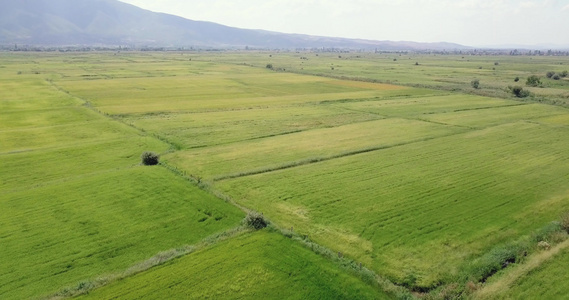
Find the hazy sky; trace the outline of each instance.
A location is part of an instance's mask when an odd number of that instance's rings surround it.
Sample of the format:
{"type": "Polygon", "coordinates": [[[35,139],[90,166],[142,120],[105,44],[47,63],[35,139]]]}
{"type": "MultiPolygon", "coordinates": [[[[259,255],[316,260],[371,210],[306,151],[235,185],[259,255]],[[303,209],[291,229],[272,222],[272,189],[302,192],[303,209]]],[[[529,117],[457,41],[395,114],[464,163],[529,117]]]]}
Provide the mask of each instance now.
{"type": "Polygon", "coordinates": [[[569,45],[569,0],[379,0],[205,0],[120,0],[153,11],[170,13],[194,20],[209,21],[240,28],[262,29],[280,32],[380,40],[402,40],[422,42],[452,42],[473,46],[550,44],[569,45]]]}

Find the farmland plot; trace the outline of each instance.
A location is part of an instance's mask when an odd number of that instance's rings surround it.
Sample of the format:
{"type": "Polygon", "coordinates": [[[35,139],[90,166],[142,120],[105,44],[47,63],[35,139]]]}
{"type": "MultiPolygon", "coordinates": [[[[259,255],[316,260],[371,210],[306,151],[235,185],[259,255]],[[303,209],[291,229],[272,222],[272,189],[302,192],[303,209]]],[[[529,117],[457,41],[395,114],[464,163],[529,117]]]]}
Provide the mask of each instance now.
{"type": "MultiPolygon", "coordinates": [[[[0,298],[32,298],[53,293],[79,282],[122,271],[162,251],[197,242],[210,235],[236,227],[244,213],[196,187],[179,175],[190,175],[210,191],[221,194],[243,206],[263,213],[275,226],[289,229],[354,260],[396,283],[422,292],[455,281],[474,261],[499,246],[528,235],[557,218],[560,211],[569,210],[566,183],[569,177],[567,148],[569,117],[566,108],[481,96],[494,94],[507,98],[504,88],[513,78],[558,65],[557,59],[538,58],[530,64],[518,65],[519,58],[506,58],[497,65],[485,58],[417,56],[425,60],[416,65],[409,62],[411,55],[314,55],[300,61],[297,54],[140,53],[114,54],[75,54],[9,55],[0,70],[3,85],[0,94],[0,257],[12,257],[0,263],[0,298]],[[140,166],[140,153],[149,150],[159,152],[169,168],[140,166]],[[481,90],[473,90],[469,83],[474,76],[481,78],[481,90]],[[422,88],[375,83],[371,81],[399,82],[422,88]],[[275,70],[264,68],[270,57],[275,70]],[[281,72],[284,68],[311,76],[281,72]]],[[[298,297],[381,298],[386,296],[277,233],[263,231],[241,235],[96,291],[91,297],[176,297],[189,296],[298,297]],[[257,275],[272,278],[270,282],[258,279],[257,275]],[[292,294],[279,294],[288,286],[292,294]]],[[[536,94],[564,97],[565,83],[548,83],[547,89],[536,89],[536,94]]],[[[520,290],[512,295],[528,293],[520,280],[520,290]]],[[[526,287],[537,282],[529,276],[526,287]]]]}
{"type": "Polygon", "coordinates": [[[281,226],[290,227],[372,266],[377,271],[402,284],[413,277],[413,284],[429,287],[458,274],[461,265],[497,244],[530,232],[556,218],[558,211],[569,208],[564,182],[569,178],[569,157],[565,150],[569,133],[565,129],[521,122],[420,142],[275,172],[222,181],[215,184],[241,204],[258,209],[281,226]]]}
{"type": "Polygon", "coordinates": [[[220,146],[181,151],[167,155],[165,159],[192,174],[198,174],[205,179],[216,179],[243,174],[268,171],[280,168],[293,166],[319,160],[324,160],[346,155],[382,148],[429,139],[460,132],[459,128],[412,120],[396,119],[386,119],[375,121],[363,122],[347,125],[313,130],[251,141],[247,141],[220,146]]]}
{"type": "Polygon", "coordinates": [[[79,299],[119,298],[124,299],[157,298],[189,298],[193,299],[210,297],[228,299],[260,299],[391,299],[389,297],[351,275],[338,270],[333,263],[285,237],[276,233],[263,231],[243,235],[191,254],[183,258],[95,291],[79,299]]]}
{"type": "Polygon", "coordinates": [[[48,81],[23,77],[6,83],[10,87],[1,91],[0,105],[3,109],[0,119],[0,241],[0,299],[19,299],[36,298],[106,273],[122,269],[161,251],[200,240],[209,235],[236,226],[243,217],[242,211],[198,189],[164,168],[139,166],[141,152],[148,150],[163,152],[171,146],[119,122],[106,118],[83,106],[81,101],[59,91],[48,81]]]}

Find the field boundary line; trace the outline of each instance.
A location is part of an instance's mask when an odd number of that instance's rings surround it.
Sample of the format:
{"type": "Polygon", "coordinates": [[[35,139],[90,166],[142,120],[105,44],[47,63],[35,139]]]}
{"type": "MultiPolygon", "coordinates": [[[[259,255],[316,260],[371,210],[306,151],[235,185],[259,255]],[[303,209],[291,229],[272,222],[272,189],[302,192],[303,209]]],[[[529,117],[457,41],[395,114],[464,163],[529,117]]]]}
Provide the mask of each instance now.
{"type": "Polygon", "coordinates": [[[40,298],[46,300],[57,300],[70,298],[86,294],[94,290],[138,274],[153,268],[164,264],[175,259],[188,255],[218,243],[252,231],[253,230],[241,225],[219,233],[211,235],[192,245],[185,245],[175,248],[159,252],[155,255],[145,260],[135,264],[122,271],[99,276],[93,279],[85,280],[79,282],[74,286],[65,288],[48,296],[40,298]]]}
{"type": "MultiPolygon", "coordinates": [[[[448,93],[435,94],[421,95],[412,95],[408,94],[404,95],[386,96],[378,96],[371,98],[350,98],[334,100],[323,100],[317,103],[324,105],[327,105],[341,103],[347,103],[370,102],[374,102],[394,100],[409,99],[418,99],[436,97],[441,97],[454,95],[456,94],[448,93]]],[[[437,91],[436,89],[432,91],[437,91]]]]}
{"type": "Polygon", "coordinates": [[[119,117],[108,114],[100,110],[91,104],[91,102],[81,97],[75,95],[59,86],[51,80],[48,79],[47,82],[54,88],[60,92],[66,94],[83,102],[84,106],[90,109],[106,119],[106,120],[110,120],[137,130],[142,136],[146,136],[154,138],[163,142],[170,146],[170,150],[166,150],[168,152],[181,149],[180,145],[178,145],[158,135],[146,132],[146,130],[139,128],[120,119],[119,117]]]}
{"type": "Polygon", "coordinates": [[[307,158],[302,160],[295,161],[276,166],[257,169],[241,172],[223,175],[215,177],[211,180],[214,182],[222,181],[224,180],[250,176],[267,173],[288,169],[311,164],[322,162],[345,157],[353,156],[366,153],[383,150],[406,145],[433,140],[436,139],[465,133],[461,131],[446,135],[422,138],[410,141],[393,144],[370,147],[362,149],[340,153],[328,156],[307,158]]]}

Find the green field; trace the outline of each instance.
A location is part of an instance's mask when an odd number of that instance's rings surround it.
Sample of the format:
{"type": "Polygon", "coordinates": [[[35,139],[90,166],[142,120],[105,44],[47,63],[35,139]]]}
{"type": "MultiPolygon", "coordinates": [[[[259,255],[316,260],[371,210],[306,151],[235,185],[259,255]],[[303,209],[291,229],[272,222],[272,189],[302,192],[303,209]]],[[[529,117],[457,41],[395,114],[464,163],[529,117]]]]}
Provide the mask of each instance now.
{"type": "Polygon", "coordinates": [[[298,165],[312,161],[330,159],[340,156],[424,140],[460,132],[460,129],[419,121],[399,119],[385,119],[327,128],[318,129],[250,141],[238,142],[219,146],[180,151],[168,155],[164,158],[170,163],[179,166],[191,174],[198,174],[205,179],[217,179],[229,176],[238,176],[243,173],[251,173],[268,171],[279,168],[298,165]]]}
{"type": "Polygon", "coordinates": [[[275,69],[286,69],[286,71],[304,74],[317,74],[321,76],[392,83],[418,87],[477,94],[487,96],[508,97],[505,87],[512,85],[524,86],[527,76],[534,75],[541,77],[544,88],[527,88],[539,96],[548,96],[540,99],[552,103],[569,105],[569,80],[554,80],[544,78],[547,71],[561,72],[569,69],[566,56],[536,56],[532,57],[477,55],[451,55],[404,53],[308,53],[266,52],[264,53],[238,53],[230,55],[207,55],[196,53],[190,56],[195,60],[202,60],[228,62],[237,64],[241,63],[258,67],[263,67],[270,62],[275,69]],[[473,89],[469,83],[476,78],[480,80],[480,89],[473,89]],[[518,83],[514,81],[516,77],[520,79],[518,83]]]}
{"type": "Polygon", "coordinates": [[[0,299],[19,299],[34,298],[54,292],[80,281],[113,271],[121,270],[160,251],[201,240],[205,237],[237,225],[244,216],[241,211],[202,191],[165,169],[139,166],[141,152],[147,150],[166,151],[170,146],[121,123],[104,117],[81,105],[80,101],[53,88],[49,82],[23,78],[8,83],[12,89],[2,93],[0,127],[1,144],[0,149],[0,258],[0,299]]]}
{"type": "Polygon", "coordinates": [[[391,299],[387,295],[383,294],[359,279],[339,269],[336,265],[299,244],[277,233],[264,231],[243,235],[191,254],[183,258],[108,286],[78,299],[110,299],[117,298],[124,299],[157,298],[180,299],[342,299],[391,299]]]}
{"type": "MultiPolygon", "coordinates": [[[[542,79],[543,87],[531,88],[532,97],[517,99],[505,89],[518,75],[522,86],[526,77],[564,68],[569,62],[566,57],[453,56],[400,53],[209,52],[35,53],[0,53],[0,245],[0,274],[0,299],[40,298],[120,273],[126,276],[86,295],[92,298],[370,298],[403,297],[413,291],[417,297],[445,298],[448,289],[453,297],[469,298],[468,284],[483,289],[507,276],[509,267],[480,275],[476,267],[498,248],[532,239],[569,207],[569,155],[566,150],[569,145],[569,81],[542,79]],[[247,210],[259,211],[272,223],[273,229],[243,233],[213,242],[193,252],[136,274],[122,272],[162,253],[198,244],[219,233],[237,229],[247,210]],[[374,273],[376,285],[298,240],[284,237],[282,232],[290,231],[374,273]],[[147,150],[161,154],[161,166],[141,166],[140,155],[147,150]],[[408,292],[379,291],[392,283],[408,292]],[[480,78],[480,89],[469,86],[473,78],[480,78]]],[[[565,295],[558,266],[566,259],[566,249],[521,277],[511,289],[489,292],[491,296],[510,298],[534,297],[532,286],[543,286],[553,297],[565,295]]],[[[499,264],[521,266],[542,254],[533,244],[525,246],[523,258],[504,258],[499,264]]]]}
{"type": "Polygon", "coordinates": [[[463,262],[489,249],[494,244],[529,233],[555,218],[560,210],[568,210],[567,189],[563,184],[569,177],[569,158],[564,149],[569,132],[561,129],[520,122],[469,133],[434,139],[276,172],[222,181],[219,186],[241,204],[261,210],[272,220],[285,227],[294,226],[297,230],[326,245],[338,249],[371,266],[381,274],[387,274],[396,282],[403,283],[408,276],[416,276],[416,284],[428,287],[444,280],[448,274],[457,274],[463,262]]]}

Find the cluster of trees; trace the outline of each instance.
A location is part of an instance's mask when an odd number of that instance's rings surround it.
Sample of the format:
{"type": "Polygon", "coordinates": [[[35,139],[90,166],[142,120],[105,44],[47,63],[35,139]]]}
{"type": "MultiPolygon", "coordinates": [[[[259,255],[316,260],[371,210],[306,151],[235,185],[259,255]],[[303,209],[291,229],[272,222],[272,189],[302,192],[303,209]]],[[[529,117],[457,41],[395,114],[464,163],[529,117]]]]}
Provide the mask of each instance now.
{"type": "Polygon", "coordinates": [[[549,78],[556,80],[560,80],[560,79],[568,76],[568,71],[567,70],[557,73],[553,71],[549,71],[546,73],[546,77],[549,78]]]}

